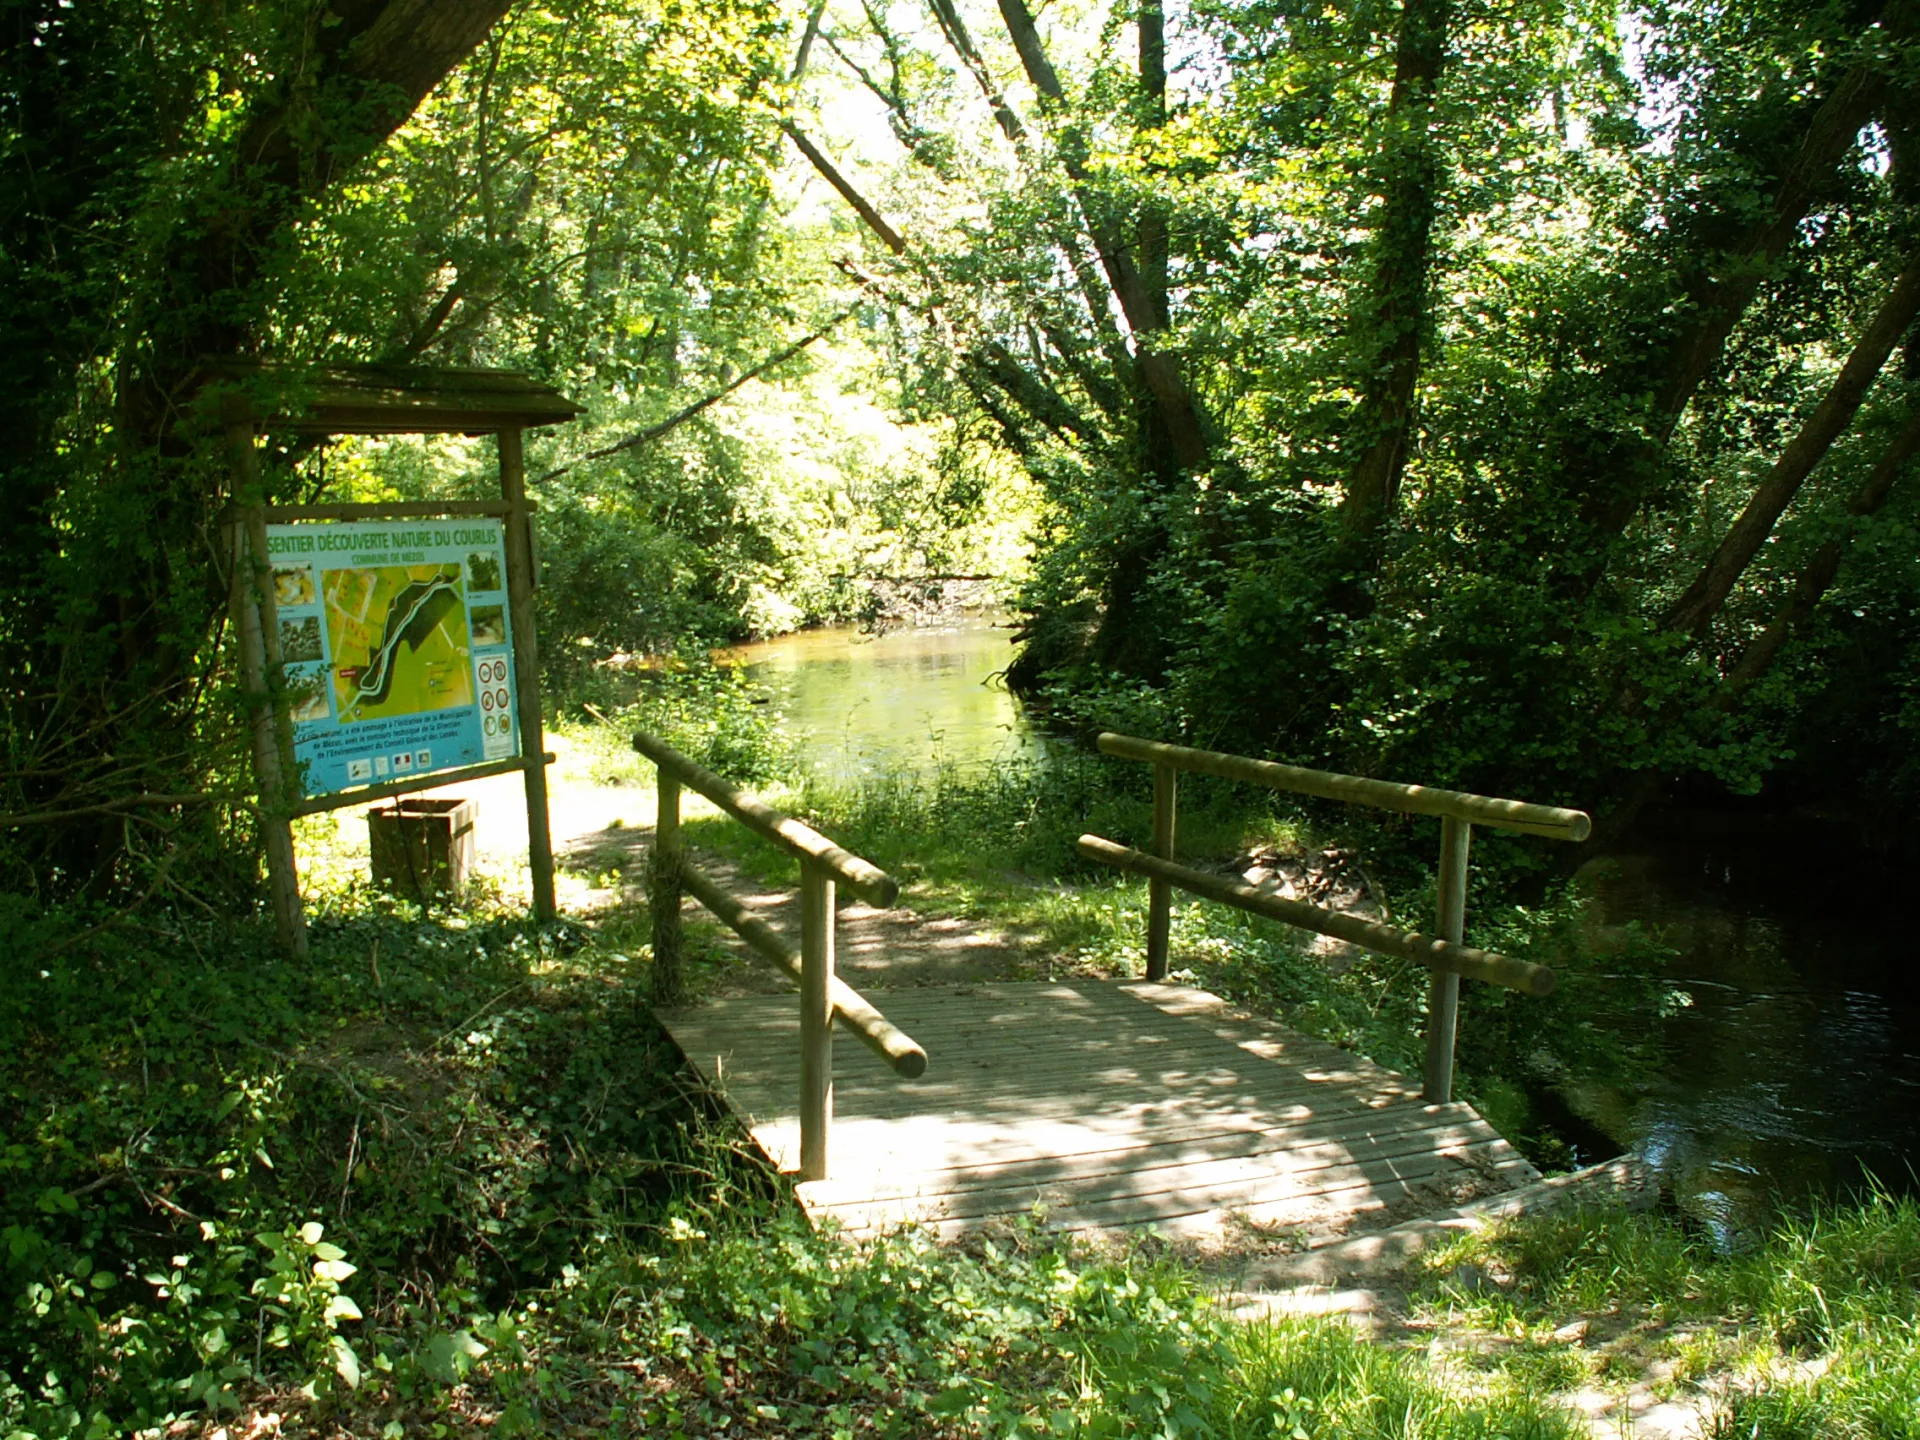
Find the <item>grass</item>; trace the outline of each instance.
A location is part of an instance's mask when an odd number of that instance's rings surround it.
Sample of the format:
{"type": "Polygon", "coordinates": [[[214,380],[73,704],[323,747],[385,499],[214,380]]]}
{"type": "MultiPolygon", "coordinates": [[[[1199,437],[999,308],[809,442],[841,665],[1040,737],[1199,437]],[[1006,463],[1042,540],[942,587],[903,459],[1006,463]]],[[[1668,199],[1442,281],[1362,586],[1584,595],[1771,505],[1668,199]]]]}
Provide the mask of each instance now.
{"type": "MultiPolygon", "coordinates": [[[[908,1232],[859,1247],[805,1228],[787,1192],[688,1075],[643,1007],[647,920],[616,902],[585,923],[535,929],[502,902],[504,876],[480,886],[468,913],[425,913],[366,892],[322,855],[311,960],[286,966],[257,921],[161,911],[97,932],[87,916],[0,905],[0,1162],[0,1436],[256,1433],[351,1435],[1223,1436],[1307,1440],[1580,1435],[1558,1398],[1570,1385],[1630,1382],[1657,1350],[1676,1389],[1798,1365],[1727,1400],[1740,1435],[1911,1435],[1893,1395],[1913,1377],[1913,1214],[1889,1202],[1826,1214],[1764,1261],[1715,1257],[1666,1221],[1611,1218],[1520,1225],[1458,1251],[1432,1273],[1418,1322],[1454,1342],[1438,1352],[1370,1342],[1338,1321],[1238,1322],[1198,1280],[1151,1250],[1093,1253],[1025,1225],[959,1250],[908,1232]],[[1554,1333],[1572,1315],[1615,1338],[1577,1350],[1554,1333]],[[1469,1267],[1508,1282],[1471,1292],[1449,1278],[1469,1267]]],[[[909,882],[915,905],[1021,928],[1071,965],[1106,974],[1138,968],[1144,893],[1079,867],[1070,844],[1083,828],[1138,842],[1150,821],[1145,791],[1115,787],[1103,766],[1068,765],[849,791],[795,788],[790,803],[909,882]]],[[[1180,906],[1175,950],[1201,981],[1389,1059],[1416,1029],[1419,988],[1389,967],[1331,975],[1279,930],[1214,907],[1180,906]]],[[[1187,798],[1187,854],[1307,843],[1294,823],[1199,785],[1187,798]]],[[[704,759],[779,769],[724,681],[705,679],[722,715],[667,716],[675,740],[704,759]]],[[[569,726],[569,764],[630,783],[635,771],[617,727],[569,726]]],[[[1540,1044],[1539,1009],[1478,1013],[1493,1056],[1540,1044]]],[[[698,840],[765,867],[738,826],[694,822],[698,840]]],[[[1521,942],[1552,927],[1525,916],[1493,918],[1521,942]]]]}
{"type": "Polygon", "coordinates": [[[1535,1218],[1461,1240],[1430,1258],[1419,1311],[1429,1325],[1511,1351],[1500,1368],[1551,1367],[1543,1380],[1552,1387],[1650,1385],[1660,1396],[1692,1398],[1706,1408],[1710,1435],[1768,1440],[1908,1440],[1920,1434],[1920,1203],[1876,1192],[1855,1203],[1829,1203],[1782,1221],[1766,1239],[1744,1253],[1726,1254],[1669,1216],[1598,1211],[1535,1218]]]}

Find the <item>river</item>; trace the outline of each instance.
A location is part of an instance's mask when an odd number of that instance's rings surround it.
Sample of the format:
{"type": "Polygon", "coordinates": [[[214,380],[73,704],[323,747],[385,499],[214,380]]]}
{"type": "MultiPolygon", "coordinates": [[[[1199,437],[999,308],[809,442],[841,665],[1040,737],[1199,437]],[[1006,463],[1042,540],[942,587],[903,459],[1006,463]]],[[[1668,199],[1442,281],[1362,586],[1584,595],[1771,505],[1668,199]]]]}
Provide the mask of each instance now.
{"type": "Polygon", "coordinates": [[[925,775],[945,765],[969,770],[1041,752],[1041,745],[1000,676],[1012,657],[1011,630],[986,620],[967,620],[944,626],[903,628],[872,637],[849,627],[805,631],[730,649],[727,656],[744,665],[750,681],[767,692],[804,765],[823,777],[848,782],[887,773],[925,775]]]}
{"type": "MultiPolygon", "coordinates": [[[[1899,912],[1897,880],[1849,847],[1803,829],[1790,840],[1762,834],[1743,841],[1649,843],[1590,863],[1584,875],[1608,920],[1645,922],[1676,951],[1668,980],[1692,1002],[1656,1022],[1661,1064],[1634,1093],[1592,1087],[1576,1095],[1576,1106],[1612,1138],[1631,1144],[1655,1164],[1676,1197],[1731,1243],[1765,1225],[1777,1204],[1856,1191],[1871,1182],[1899,1192],[1916,1188],[1912,1157],[1920,1151],[1920,976],[1912,964],[1911,926],[1899,912]]],[[[1611,1024],[1645,1023],[1644,1017],[1615,1016],[1611,1024]]]]}
{"type": "MultiPolygon", "coordinates": [[[[1692,1002],[1661,1017],[1615,1014],[1604,1021],[1637,1035],[1654,1025],[1661,1062],[1634,1090],[1574,1085],[1566,1128],[1591,1160],[1599,1150],[1634,1148],[1650,1159],[1682,1206],[1732,1244],[1764,1227],[1779,1202],[1857,1190],[1869,1177],[1897,1191],[1915,1188],[1910,1158],[1920,1149],[1920,980],[1893,884],[1865,881],[1844,850],[1761,839],[1745,843],[1631,844],[1589,863],[1583,874],[1607,923],[1641,920],[1674,947],[1670,984],[1692,1002]]],[[[1013,655],[1009,630],[973,621],[942,628],[898,630],[873,639],[847,629],[806,632],[732,651],[766,692],[812,768],[833,779],[856,780],[884,773],[925,774],[944,764],[969,769],[1043,751],[999,677],[1013,655]]]]}

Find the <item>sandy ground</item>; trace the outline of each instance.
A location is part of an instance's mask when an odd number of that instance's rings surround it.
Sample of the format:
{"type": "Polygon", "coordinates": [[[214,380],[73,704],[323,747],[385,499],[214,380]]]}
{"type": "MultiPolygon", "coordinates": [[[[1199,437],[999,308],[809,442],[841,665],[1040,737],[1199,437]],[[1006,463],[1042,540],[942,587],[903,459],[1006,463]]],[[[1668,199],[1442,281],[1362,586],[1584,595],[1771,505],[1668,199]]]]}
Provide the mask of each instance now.
{"type": "MultiPolygon", "coordinates": [[[[549,823],[556,863],[556,894],[562,914],[590,921],[645,904],[646,859],[657,805],[646,765],[637,759],[628,764],[589,752],[560,735],[546,741],[558,759],[549,769],[549,823]]],[[[975,980],[1028,978],[1031,946],[1023,937],[945,917],[925,917],[904,902],[885,912],[852,900],[841,905],[837,969],[856,987],[882,989],[975,980]]],[[[507,897],[528,898],[526,801],[522,776],[512,774],[435,789],[432,797],[475,801],[476,868],[507,897]]],[[[367,876],[367,806],[354,806],[309,821],[302,849],[310,864],[367,876]]],[[[796,938],[798,931],[797,888],[765,886],[696,844],[693,861],[779,931],[796,938]]],[[[687,918],[739,953],[744,962],[718,977],[718,993],[772,992],[792,987],[770,965],[745,961],[747,951],[723,927],[690,904],[687,918]]],[[[702,798],[685,793],[682,812],[689,818],[716,813],[702,798]]]]}

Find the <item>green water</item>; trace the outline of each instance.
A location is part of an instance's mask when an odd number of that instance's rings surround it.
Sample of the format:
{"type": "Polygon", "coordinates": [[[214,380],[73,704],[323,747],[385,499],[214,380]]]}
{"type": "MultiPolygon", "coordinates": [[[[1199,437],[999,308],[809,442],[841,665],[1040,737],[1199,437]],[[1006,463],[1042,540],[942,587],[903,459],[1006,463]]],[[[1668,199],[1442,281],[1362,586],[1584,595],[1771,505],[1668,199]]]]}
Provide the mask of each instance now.
{"type": "Polygon", "coordinates": [[[808,631],[734,648],[727,655],[745,664],[748,681],[765,692],[808,769],[825,778],[848,781],[886,774],[929,774],[944,766],[972,770],[1039,753],[1041,742],[1032,734],[1001,675],[1013,654],[1010,629],[982,619],[945,626],[900,629],[875,637],[848,627],[808,631]]]}

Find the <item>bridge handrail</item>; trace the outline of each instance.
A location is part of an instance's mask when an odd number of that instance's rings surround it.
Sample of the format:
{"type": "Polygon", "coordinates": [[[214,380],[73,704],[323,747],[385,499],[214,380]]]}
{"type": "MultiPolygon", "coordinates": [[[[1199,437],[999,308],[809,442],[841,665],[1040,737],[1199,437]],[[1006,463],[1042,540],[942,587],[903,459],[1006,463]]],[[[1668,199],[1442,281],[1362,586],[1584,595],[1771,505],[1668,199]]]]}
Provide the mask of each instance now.
{"type": "Polygon", "coordinates": [[[649,903],[653,933],[655,1004],[672,1004],[682,999],[680,909],[683,893],[689,893],[759,953],[786,972],[800,986],[800,1179],[809,1181],[827,1178],[832,1110],[832,1032],[836,1018],[902,1077],[917,1078],[927,1069],[927,1052],[835,974],[837,883],[879,909],[893,905],[900,887],[884,871],[687,757],[660,738],[639,731],[633,737],[633,748],[656,765],[658,808],[649,879],[649,903]],[[801,945],[792,945],[687,860],[681,838],[681,792],[683,784],[800,861],[801,945]]]}
{"type": "Polygon", "coordinates": [[[1416,960],[1431,970],[1423,1093],[1431,1103],[1451,1100],[1460,976],[1466,975],[1540,997],[1550,993],[1556,980],[1551,969],[1464,946],[1469,851],[1475,823],[1565,841],[1584,841],[1591,833],[1591,817],[1581,811],[1329,772],[1104,732],[1095,742],[1102,753],[1154,766],[1154,854],[1149,856],[1096,836],[1082,835],[1078,848],[1083,856],[1149,879],[1146,978],[1158,982],[1166,977],[1170,951],[1172,891],[1175,887],[1379,952],[1416,960]],[[1178,776],[1184,770],[1288,791],[1442,819],[1436,937],[1408,932],[1297,902],[1174,864],[1178,776]]]}
{"type": "MultiPolygon", "coordinates": [[[[685,889],[752,948],[798,983],[803,980],[804,958],[801,951],[691,863],[682,862],[681,873],[685,889]]],[[[905,1079],[918,1078],[926,1072],[927,1051],[898,1028],[856,990],[835,976],[829,985],[837,1018],[886,1064],[905,1079]]]]}
{"type": "Polygon", "coordinates": [[[1409,813],[1442,817],[1569,842],[1585,841],[1591,833],[1591,817],[1578,810],[1317,770],[1220,752],[1196,749],[1107,732],[1097,738],[1098,749],[1109,755],[1323,798],[1409,813]]]}
{"type": "Polygon", "coordinates": [[[1552,968],[1335,911],[1267,892],[1246,882],[1209,874],[1150,856],[1092,834],[1082,834],[1075,847],[1082,856],[1130,874],[1166,882],[1192,893],[1299,928],[1332,937],[1371,951],[1419,963],[1436,970],[1472,978],[1537,997],[1551,994],[1557,981],[1552,968]]]}
{"type": "Polygon", "coordinates": [[[801,860],[821,866],[847,889],[876,908],[890,908],[898,898],[899,884],[878,867],[841,847],[806,824],[778,810],[696,762],[657,737],[642,732],[633,735],[633,747],[664,772],[670,774],[757,833],[801,860]]]}

